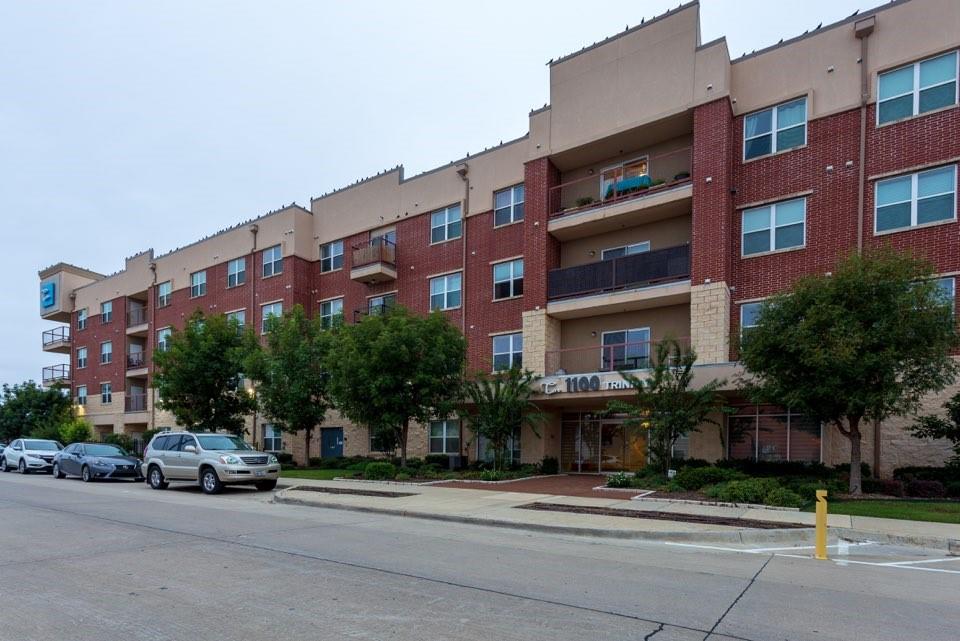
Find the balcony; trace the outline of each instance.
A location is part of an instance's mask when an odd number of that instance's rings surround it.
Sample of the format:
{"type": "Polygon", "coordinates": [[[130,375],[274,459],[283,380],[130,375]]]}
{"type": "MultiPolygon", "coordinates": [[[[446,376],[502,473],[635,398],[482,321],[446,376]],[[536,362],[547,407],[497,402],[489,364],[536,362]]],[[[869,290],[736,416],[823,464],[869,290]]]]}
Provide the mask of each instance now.
{"type": "Polygon", "coordinates": [[[148,328],[147,311],[146,307],[132,307],[127,311],[126,328],[126,334],[136,336],[146,336],[148,328]]]}
{"type": "Polygon", "coordinates": [[[42,381],[43,385],[50,385],[63,384],[67,385],[71,382],[70,367],[68,364],[59,364],[57,365],[49,366],[42,368],[42,381]]]}
{"type": "Polygon", "coordinates": [[[127,394],[125,397],[125,405],[124,410],[126,413],[141,412],[147,412],[147,393],[137,393],[135,394],[127,394]]]}
{"type": "Polygon", "coordinates": [[[353,319],[355,323],[359,321],[364,317],[369,316],[376,316],[385,314],[397,304],[395,303],[383,303],[385,304],[370,305],[367,307],[353,310],[353,319]]]}
{"type": "Polygon", "coordinates": [[[147,361],[145,351],[140,351],[128,351],[126,355],[126,374],[128,377],[147,376],[147,361]]]}
{"type": "MultiPolygon", "coordinates": [[[[546,371],[548,376],[640,370],[652,367],[656,352],[656,344],[660,341],[644,341],[563,349],[546,352],[546,371]]],[[[685,338],[676,341],[685,349],[689,348],[689,339],[685,338]]]]}
{"type": "Polygon", "coordinates": [[[368,242],[353,247],[351,274],[351,280],[371,285],[395,280],[397,276],[396,267],[396,244],[384,238],[377,238],[368,242]]]}
{"type": "Polygon", "coordinates": [[[71,350],[71,339],[70,328],[67,326],[61,326],[42,332],[42,347],[45,352],[69,354],[71,350]]]}

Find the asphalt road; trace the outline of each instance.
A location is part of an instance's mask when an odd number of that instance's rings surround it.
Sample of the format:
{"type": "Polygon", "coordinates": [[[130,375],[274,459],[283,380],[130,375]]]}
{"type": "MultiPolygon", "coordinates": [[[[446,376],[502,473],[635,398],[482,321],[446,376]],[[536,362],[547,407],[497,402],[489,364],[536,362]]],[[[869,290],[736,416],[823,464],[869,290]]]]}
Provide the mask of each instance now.
{"type": "Polygon", "coordinates": [[[727,640],[956,641],[960,636],[960,561],[934,552],[870,545],[832,551],[841,562],[813,561],[808,550],[744,550],[568,537],[269,503],[270,496],[239,488],[211,498],[190,487],[157,492],[135,483],[86,483],[43,476],[0,475],[0,640],[305,640],[309,639],[470,640],[727,640]]]}

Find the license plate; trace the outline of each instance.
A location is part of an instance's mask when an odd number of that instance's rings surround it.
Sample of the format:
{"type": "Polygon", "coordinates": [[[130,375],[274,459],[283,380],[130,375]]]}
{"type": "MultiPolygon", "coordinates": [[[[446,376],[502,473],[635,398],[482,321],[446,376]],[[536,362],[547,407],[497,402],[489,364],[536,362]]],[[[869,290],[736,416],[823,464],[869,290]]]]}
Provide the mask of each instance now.
{"type": "Polygon", "coordinates": [[[262,471],[255,471],[255,477],[264,477],[266,474],[266,472],[261,470],[262,471]]]}

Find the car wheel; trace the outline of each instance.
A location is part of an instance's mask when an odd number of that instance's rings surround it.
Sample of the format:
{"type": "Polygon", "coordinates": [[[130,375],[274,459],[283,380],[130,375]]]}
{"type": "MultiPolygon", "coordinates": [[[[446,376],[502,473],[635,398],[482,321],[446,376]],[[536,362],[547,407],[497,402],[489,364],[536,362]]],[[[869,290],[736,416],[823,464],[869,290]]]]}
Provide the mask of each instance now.
{"type": "Polygon", "coordinates": [[[19,462],[18,467],[18,472],[21,474],[28,474],[28,470],[24,460],[22,458],[19,462]]]}
{"type": "Polygon", "coordinates": [[[53,478],[61,479],[65,478],[66,475],[62,472],[58,463],[54,463],[52,471],[53,478]]]}
{"type": "Polygon", "coordinates": [[[212,468],[205,468],[201,474],[200,483],[202,491],[207,494],[216,494],[221,492],[223,488],[223,484],[217,475],[216,471],[212,468]]]}
{"type": "Polygon", "coordinates": [[[9,470],[5,458],[0,458],[0,471],[4,472],[8,472],[9,470]]]}
{"type": "Polygon", "coordinates": [[[87,465],[83,465],[81,472],[81,477],[84,482],[91,482],[94,480],[94,476],[87,465]]]}
{"type": "Polygon", "coordinates": [[[255,485],[258,491],[271,491],[275,489],[277,485],[277,479],[257,482],[255,485]]]}
{"type": "Polygon", "coordinates": [[[151,488],[157,490],[167,489],[168,483],[165,479],[160,469],[156,466],[152,466],[148,472],[148,482],[151,488]]]}

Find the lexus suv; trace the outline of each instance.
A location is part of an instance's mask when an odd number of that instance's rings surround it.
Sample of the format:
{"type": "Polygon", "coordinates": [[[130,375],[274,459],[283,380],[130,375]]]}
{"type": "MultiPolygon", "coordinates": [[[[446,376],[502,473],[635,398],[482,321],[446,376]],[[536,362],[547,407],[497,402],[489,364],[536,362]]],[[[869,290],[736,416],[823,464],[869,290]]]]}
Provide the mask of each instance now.
{"type": "Polygon", "coordinates": [[[16,439],[0,452],[0,470],[7,471],[11,468],[17,469],[22,475],[34,471],[50,472],[52,470],[54,457],[64,446],[54,440],[28,439],[16,439]]]}
{"type": "Polygon", "coordinates": [[[280,470],[278,459],[273,455],[254,450],[238,436],[214,433],[172,432],[155,434],[143,453],[142,472],[148,483],[154,489],[165,489],[170,481],[181,481],[198,482],[203,492],[209,494],[219,493],[226,484],[254,484],[259,491],[269,491],[275,489],[280,470]]]}

